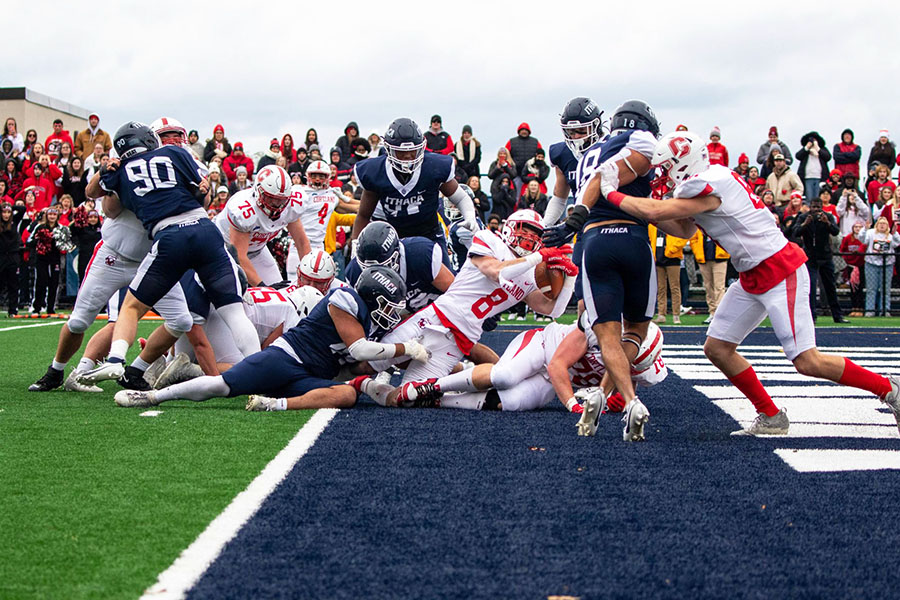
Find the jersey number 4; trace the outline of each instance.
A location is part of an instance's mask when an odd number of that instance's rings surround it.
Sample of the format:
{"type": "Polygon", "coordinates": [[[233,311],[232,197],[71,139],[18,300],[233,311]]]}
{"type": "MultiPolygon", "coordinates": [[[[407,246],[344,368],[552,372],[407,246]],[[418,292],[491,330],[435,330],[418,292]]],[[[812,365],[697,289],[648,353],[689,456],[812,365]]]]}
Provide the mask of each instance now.
{"type": "Polygon", "coordinates": [[[174,165],[168,156],[155,156],[148,161],[144,159],[137,159],[129,161],[125,166],[125,170],[130,181],[139,184],[133,190],[136,195],[142,197],[149,192],[160,189],[173,188],[177,184],[174,165]]]}

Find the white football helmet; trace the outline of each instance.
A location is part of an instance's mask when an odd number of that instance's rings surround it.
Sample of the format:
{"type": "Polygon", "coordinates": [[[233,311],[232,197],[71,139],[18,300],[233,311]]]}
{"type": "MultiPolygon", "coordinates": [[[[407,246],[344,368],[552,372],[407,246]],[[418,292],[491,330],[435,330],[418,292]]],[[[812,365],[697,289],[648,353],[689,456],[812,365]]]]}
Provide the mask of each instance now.
{"type": "Polygon", "coordinates": [[[160,138],[163,145],[182,145],[187,143],[187,132],[181,122],[176,119],[169,117],[160,117],[151,123],[150,127],[160,138]]]}
{"type": "Polygon", "coordinates": [[[285,169],[276,165],[268,165],[257,174],[255,180],[255,188],[257,195],[257,204],[263,213],[273,220],[278,219],[290,201],[291,193],[291,180],[285,169]]]}
{"type": "Polygon", "coordinates": [[[659,169],[658,177],[651,184],[654,189],[661,188],[673,189],[684,180],[693,175],[703,172],[710,168],[708,148],[705,140],[697,134],[689,131],[681,131],[667,134],[658,142],[651,160],[652,165],[659,169]]]}
{"type": "Polygon", "coordinates": [[[500,231],[500,237],[516,255],[522,257],[542,249],[542,235],[543,231],[542,218],[536,211],[529,209],[522,209],[512,213],[505,221],[500,231]]]}
{"type": "Polygon", "coordinates": [[[336,266],[332,257],[327,253],[322,250],[314,250],[302,258],[299,266],[297,270],[298,282],[300,286],[309,286],[313,287],[324,294],[328,292],[332,282],[336,275],[336,266]]]}
{"type": "Polygon", "coordinates": [[[331,169],[329,165],[323,161],[317,160],[310,163],[306,171],[306,175],[308,186],[313,189],[323,190],[329,188],[329,182],[331,179],[331,169]]]}
{"type": "Polygon", "coordinates": [[[651,322],[648,328],[647,336],[641,345],[637,355],[632,362],[631,371],[632,376],[638,375],[652,367],[661,354],[663,346],[663,335],[661,330],[656,324],[651,322]]]}
{"type": "Polygon", "coordinates": [[[313,309],[324,296],[322,292],[312,286],[302,285],[288,293],[288,298],[294,305],[300,318],[305,318],[313,309]]]}

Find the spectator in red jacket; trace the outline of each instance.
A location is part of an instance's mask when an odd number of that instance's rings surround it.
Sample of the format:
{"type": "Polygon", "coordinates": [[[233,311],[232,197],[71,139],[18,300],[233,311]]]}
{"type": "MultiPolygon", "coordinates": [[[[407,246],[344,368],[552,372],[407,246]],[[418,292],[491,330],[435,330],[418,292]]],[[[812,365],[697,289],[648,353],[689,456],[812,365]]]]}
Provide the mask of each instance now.
{"type": "Polygon", "coordinates": [[[68,131],[63,129],[63,121],[58,118],[53,121],[53,132],[46,140],[44,146],[46,153],[55,159],[59,156],[61,148],[63,142],[68,142],[70,148],[74,148],[74,143],[68,131]]]}
{"type": "Polygon", "coordinates": [[[509,157],[519,171],[519,173],[513,175],[513,182],[515,186],[516,196],[520,195],[523,182],[521,169],[528,160],[535,156],[537,150],[542,148],[538,139],[532,136],[530,127],[527,122],[522,122],[517,129],[517,136],[509,140],[505,146],[509,153],[509,157]]]}
{"type": "Polygon", "coordinates": [[[223,168],[229,183],[234,181],[237,177],[235,169],[240,166],[244,166],[247,171],[249,177],[254,173],[254,164],[251,158],[245,155],[242,142],[236,142],[233,147],[232,153],[223,160],[223,168]]]}
{"type": "MultiPolygon", "coordinates": [[[[37,164],[42,168],[43,176],[46,182],[44,185],[48,191],[50,203],[52,204],[59,195],[59,188],[57,183],[62,184],[62,169],[52,162],[48,154],[42,154],[37,164]]],[[[30,168],[25,170],[26,177],[33,176],[33,171],[35,164],[30,168]]]]}
{"type": "Polygon", "coordinates": [[[2,174],[0,174],[0,178],[7,182],[8,191],[9,195],[15,197],[21,189],[24,181],[24,175],[19,168],[19,162],[14,157],[6,160],[2,174]]]}
{"type": "Polygon", "coordinates": [[[24,180],[22,188],[15,198],[24,198],[28,191],[33,191],[35,199],[33,209],[39,211],[50,206],[53,197],[49,190],[56,188],[52,182],[42,169],[40,163],[32,166],[32,175],[24,180]]]}
{"type": "Polygon", "coordinates": [[[216,156],[223,160],[232,153],[232,147],[228,140],[224,134],[224,129],[221,124],[217,124],[214,128],[212,139],[207,140],[202,157],[204,162],[208,163],[216,156]]]}
{"type": "Polygon", "coordinates": [[[711,131],[709,135],[710,142],[707,146],[709,154],[709,161],[711,165],[717,164],[727,167],[729,163],[729,157],[727,149],[724,145],[720,143],[721,133],[719,128],[716,125],[711,131]]]}
{"type": "Polygon", "coordinates": [[[841,187],[842,179],[842,175],[841,171],[836,168],[830,171],[829,176],[827,180],[823,182],[822,187],[828,187],[833,195],[840,185],[841,187]]]}
{"type": "Polygon", "coordinates": [[[448,155],[453,152],[453,143],[450,136],[442,127],[442,120],[440,116],[436,114],[432,116],[429,130],[425,132],[424,136],[426,144],[426,151],[434,152],[439,154],[448,155]]]}
{"type": "Polygon", "coordinates": [[[742,177],[747,178],[749,171],[749,157],[745,153],[741,153],[738,160],[738,165],[734,169],[735,172],[742,177]]]}
{"type": "Polygon", "coordinates": [[[871,205],[879,198],[881,188],[886,187],[890,188],[892,193],[896,189],[896,185],[890,179],[890,167],[880,163],[875,169],[876,176],[867,184],[866,191],[866,195],[871,205]]]}
{"type": "Polygon", "coordinates": [[[854,223],[851,231],[842,239],[839,250],[843,255],[842,257],[846,264],[844,276],[850,285],[851,311],[849,317],[863,317],[864,303],[864,276],[865,254],[868,246],[864,243],[866,222],[860,220],[854,223]]]}
{"type": "Polygon", "coordinates": [[[748,169],[745,179],[755,193],[759,194],[761,189],[765,187],[766,180],[760,177],[758,168],[754,166],[748,169]]]}
{"type": "Polygon", "coordinates": [[[281,155],[285,157],[286,161],[290,164],[291,163],[296,162],[296,150],[295,150],[292,136],[288,132],[282,137],[280,148],[281,155]]]}
{"type": "Polygon", "coordinates": [[[832,154],[835,162],[835,169],[839,171],[841,175],[850,172],[859,180],[859,163],[861,156],[861,150],[860,146],[854,143],[854,134],[852,130],[848,128],[841,133],[841,142],[834,145],[832,154]]]}

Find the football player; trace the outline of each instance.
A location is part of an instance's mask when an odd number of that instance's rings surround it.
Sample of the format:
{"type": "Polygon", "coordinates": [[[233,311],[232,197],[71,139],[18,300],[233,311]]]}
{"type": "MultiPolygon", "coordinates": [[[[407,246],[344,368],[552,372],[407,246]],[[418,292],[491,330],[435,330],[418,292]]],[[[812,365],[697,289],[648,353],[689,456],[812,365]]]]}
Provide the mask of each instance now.
{"type": "Polygon", "coordinates": [[[878,396],[892,411],[900,427],[900,378],[881,376],[861,367],[844,357],[819,353],[816,347],[815,329],[809,304],[809,279],[804,251],[785,238],[770,212],[743,179],[726,167],[709,164],[708,151],[703,137],[685,130],[666,135],[655,148],[653,163],[660,171],[662,182],[672,193],[672,198],[661,201],[618,191],[615,172],[602,171],[599,188],[609,203],[642,220],[679,223],[683,228],[677,237],[690,238],[698,225],[728,253],[740,277],[726,291],[709,327],[703,352],[753,404],[759,415],[749,427],[736,433],[747,435],[786,435],[789,429],[789,421],[784,410],[779,410],[763,387],[749,362],[737,352],[738,345],[768,316],[787,357],[799,373],[866,390],[878,396]]]}
{"type": "Polygon", "coordinates": [[[286,228],[298,252],[305,254],[310,251],[310,243],[301,220],[302,212],[300,202],[292,198],[290,181],[286,171],[281,166],[269,165],[258,172],[251,187],[236,193],[228,200],[225,207],[215,218],[215,223],[224,238],[232,244],[237,251],[239,263],[246,273],[250,285],[262,287],[280,282],[282,278],[280,269],[266,244],[286,228]]]}
{"type": "Polygon", "coordinates": [[[427,237],[440,245],[445,263],[449,265],[446,242],[438,217],[441,193],[462,212],[464,226],[475,232],[478,228],[474,204],[471,199],[459,186],[455,178],[453,157],[425,151],[425,139],[417,124],[409,118],[398,118],[391,123],[383,139],[384,155],[357,162],[353,170],[363,190],[358,215],[353,227],[351,239],[355,240],[369,223],[377,206],[381,209],[378,220],[384,220],[394,226],[401,238],[416,236],[427,237]]]}
{"type": "Polygon", "coordinates": [[[302,258],[296,272],[297,279],[285,289],[289,292],[304,286],[311,286],[323,294],[327,294],[330,290],[347,286],[345,282],[336,278],[337,269],[333,258],[323,250],[319,249],[310,252],[302,258]]]}
{"type": "Polygon", "coordinates": [[[403,282],[395,272],[385,267],[376,266],[366,269],[354,286],[333,290],[296,326],[287,331],[264,350],[244,359],[222,375],[201,377],[156,391],[145,392],[123,391],[116,394],[115,401],[120,406],[151,406],[175,399],[200,401],[215,397],[231,397],[248,394],[266,394],[250,396],[247,410],[277,410],[332,407],[345,408],[355,405],[359,392],[358,385],[333,382],[344,364],[381,358],[402,357],[421,361],[427,359],[428,353],[422,345],[412,339],[399,344],[374,342],[384,332],[393,328],[399,322],[405,291],[403,282]]]}
{"type": "MultiPolygon", "coordinates": [[[[623,188],[637,195],[650,196],[651,160],[659,133],[659,125],[651,108],[640,100],[631,100],[618,107],[612,118],[610,135],[588,149],[579,162],[577,173],[578,196],[574,210],[563,224],[549,228],[544,235],[545,245],[561,245],[578,233],[583,252],[580,277],[584,307],[600,345],[611,381],[627,403],[625,441],[644,439],[643,429],[650,413],[636,396],[629,374],[629,366],[647,335],[647,328],[654,313],[656,294],[656,274],[645,221],[621,210],[601,196],[597,174],[602,169],[616,173],[623,188]]],[[[588,403],[576,429],[580,435],[592,435],[600,403],[588,403]]]]}
{"type": "Polygon", "coordinates": [[[124,372],[124,356],[135,337],[138,320],[176,284],[188,269],[194,269],[232,333],[243,355],[247,356],[259,350],[259,343],[252,325],[241,307],[241,289],[237,274],[237,267],[226,250],[223,237],[207,216],[202,204],[209,191],[205,173],[182,147],[171,145],[162,146],[157,135],[146,125],[131,121],[118,129],[113,144],[120,158],[111,160],[97,183],[94,179],[88,184],[87,195],[98,196],[101,189],[116,195],[105,195],[104,213],[115,219],[125,207],[133,211],[154,241],[151,251],[143,260],[124,300],[116,325],[107,363],[80,375],[79,380],[86,383],[119,378],[124,372]]]}

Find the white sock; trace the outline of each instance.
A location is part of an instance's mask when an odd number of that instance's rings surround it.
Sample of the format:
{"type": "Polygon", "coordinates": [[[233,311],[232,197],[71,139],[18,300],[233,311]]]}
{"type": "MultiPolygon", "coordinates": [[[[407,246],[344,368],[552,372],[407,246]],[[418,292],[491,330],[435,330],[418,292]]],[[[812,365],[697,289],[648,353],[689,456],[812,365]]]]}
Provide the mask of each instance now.
{"type": "Polygon", "coordinates": [[[67,363],[61,362],[59,362],[54,359],[52,362],[51,367],[55,370],[60,371],[64,371],[66,367],[67,363]]]}
{"type": "Polygon", "coordinates": [[[488,392],[482,391],[476,392],[456,393],[445,395],[441,398],[441,408],[454,408],[472,410],[481,410],[488,392]]]}
{"type": "Polygon", "coordinates": [[[365,379],[360,387],[362,392],[368,395],[372,398],[381,406],[386,406],[387,399],[390,392],[394,389],[391,385],[377,381],[374,379],[365,379]]]}
{"type": "Polygon", "coordinates": [[[86,357],[82,357],[77,365],[75,370],[78,372],[82,372],[95,368],[96,364],[94,360],[86,357]]]}
{"type": "Polygon", "coordinates": [[[231,332],[237,347],[244,357],[249,356],[260,351],[261,348],[256,329],[244,311],[242,303],[235,303],[216,308],[218,312],[223,319],[231,332]]]}
{"type": "Polygon", "coordinates": [[[131,366],[143,372],[147,370],[150,366],[150,363],[148,363],[139,356],[132,362],[131,366]]]}
{"type": "Polygon", "coordinates": [[[124,363],[126,354],[130,345],[125,339],[117,339],[112,342],[107,360],[109,362],[120,362],[124,363]]]}
{"type": "Polygon", "coordinates": [[[178,399],[185,399],[195,401],[203,401],[215,397],[226,397],[230,391],[229,387],[221,376],[203,376],[188,381],[170,386],[156,391],[156,399],[161,402],[178,399]]]}
{"type": "Polygon", "coordinates": [[[474,385],[472,376],[474,369],[469,369],[442,377],[437,380],[436,385],[441,392],[473,392],[478,390],[474,385]]]}

